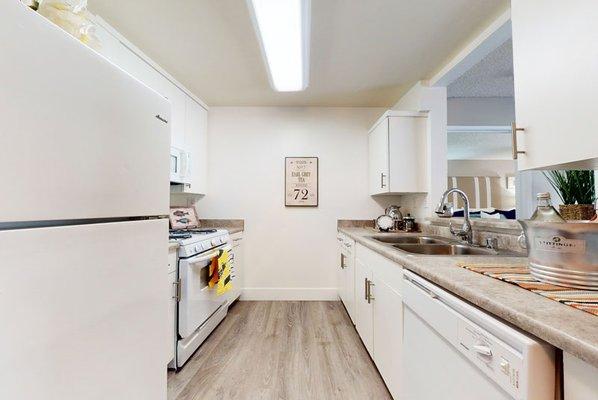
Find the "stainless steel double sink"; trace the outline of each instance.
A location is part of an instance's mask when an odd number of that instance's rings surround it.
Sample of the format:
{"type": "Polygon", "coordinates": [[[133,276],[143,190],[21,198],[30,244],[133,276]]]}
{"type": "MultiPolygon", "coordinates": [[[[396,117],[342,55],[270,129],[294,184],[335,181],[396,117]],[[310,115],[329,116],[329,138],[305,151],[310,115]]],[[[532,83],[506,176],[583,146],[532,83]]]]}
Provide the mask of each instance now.
{"type": "Polygon", "coordinates": [[[454,255],[458,256],[471,255],[496,256],[516,256],[520,254],[470,245],[457,242],[448,238],[435,236],[417,235],[402,235],[382,234],[370,237],[377,241],[381,242],[408,253],[426,255],[454,255]]]}

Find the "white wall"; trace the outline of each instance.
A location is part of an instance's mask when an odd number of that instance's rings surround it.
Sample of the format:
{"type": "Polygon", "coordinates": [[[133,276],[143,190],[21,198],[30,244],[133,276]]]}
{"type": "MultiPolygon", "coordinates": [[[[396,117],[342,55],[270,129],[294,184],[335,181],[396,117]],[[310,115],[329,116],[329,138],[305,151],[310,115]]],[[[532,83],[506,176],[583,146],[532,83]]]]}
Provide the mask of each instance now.
{"type": "Polygon", "coordinates": [[[245,299],[336,299],[335,274],[338,267],[336,233],[337,219],[372,219],[383,213],[384,206],[398,201],[396,197],[371,198],[368,194],[368,148],[367,131],[384,110],[376,108],[301,108],[279,107],[211,107],[209,118],[209,193],[195,204],[201,218],[245,218],[245,299]],[[284,156],[319,156],[319,208],[284,208],[284,156]]]}
{"type": "Polygon", "coordinates": [[[430,87],[422,82],[417,82],[392,108],[398,110],[424,111],[428,113],[427,150],[427,169],[428,173],[427,182],[428,191],[427,195],[407,195],[401,196],[402,204],[413,209],[412,214],[420,219],[432,216],[432,207],[439,201],[441,196],[446,189],[447,179],[447,96],[445,87],[430,87]]]}
{"type": "Polygon", "coordinates": [[[502,125],[510,125],[515,119],[515,107],[514,98],[449,98],[447,104],[447,117],[448,125],[471,125],[476,126],[493,125],[497,126],[502,125]]]}

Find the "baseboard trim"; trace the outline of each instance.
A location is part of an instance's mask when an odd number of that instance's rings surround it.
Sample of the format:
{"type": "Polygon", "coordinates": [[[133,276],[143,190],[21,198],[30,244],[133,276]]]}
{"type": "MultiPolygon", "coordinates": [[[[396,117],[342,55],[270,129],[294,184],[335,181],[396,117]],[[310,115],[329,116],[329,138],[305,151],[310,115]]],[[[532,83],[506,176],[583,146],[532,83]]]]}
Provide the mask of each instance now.
{"type": "Polygon", "coordinates": [[[337,289],[335,288],[243,288],[240,300],[251,301],[333,301],[338,300],[337,289]]]}

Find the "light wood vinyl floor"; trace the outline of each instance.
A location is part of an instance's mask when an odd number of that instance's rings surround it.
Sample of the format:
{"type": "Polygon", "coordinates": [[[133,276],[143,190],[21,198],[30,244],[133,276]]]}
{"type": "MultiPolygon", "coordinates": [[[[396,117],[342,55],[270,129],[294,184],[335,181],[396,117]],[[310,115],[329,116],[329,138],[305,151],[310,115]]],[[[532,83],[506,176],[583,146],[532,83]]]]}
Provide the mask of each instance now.
{"type": "Polygon", "coordinates": [[[229,310],[229,314],[178,374],[168,372],[168,400],[218,400],[222,399],[249,400],[354,400],[392,400],[378,372],[362,344],[341,303],[337,302],[238,302],[229,310]]]}

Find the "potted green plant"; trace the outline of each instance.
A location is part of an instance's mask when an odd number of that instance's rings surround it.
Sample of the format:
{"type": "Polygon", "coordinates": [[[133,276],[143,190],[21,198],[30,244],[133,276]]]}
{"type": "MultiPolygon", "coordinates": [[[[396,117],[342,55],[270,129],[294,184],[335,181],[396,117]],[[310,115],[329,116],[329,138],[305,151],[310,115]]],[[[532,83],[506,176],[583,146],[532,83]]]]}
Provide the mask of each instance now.
{"type": "Polygon", "coordinates": [[[559,206],[559,210],[562,217],[567,220],[589,220],[594,216],[595,212],[594,204],[596,200],[595,175],[593,170],[577,170],[563,171],[556,170],[552,171],[544,172],[545,177],[558,194],[563,203],[559,206]]]}

